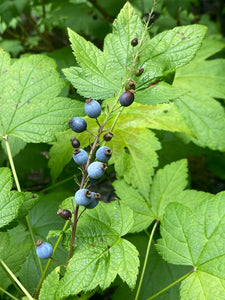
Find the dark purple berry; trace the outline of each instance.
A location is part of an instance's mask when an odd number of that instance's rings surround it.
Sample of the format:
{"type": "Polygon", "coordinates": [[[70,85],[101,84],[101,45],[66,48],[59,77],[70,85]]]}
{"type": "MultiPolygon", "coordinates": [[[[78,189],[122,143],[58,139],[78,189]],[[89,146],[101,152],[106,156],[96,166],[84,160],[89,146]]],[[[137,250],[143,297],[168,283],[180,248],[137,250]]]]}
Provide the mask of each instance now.
{"type": "Polygon", "coordinates": [[[70,138],[72,139],[70,140],[73,147],[75,148],[79,148],[80,147],[80,143],[78,139],[75,138],[77,137],[72,137],[74,138],[70,138]]]}
{"type": "Polygon", "coordinates": [[[78,133],[80,133],[86,130],[87,126],[87,124],[85,120],[83,118],[79,117],[74,117],[73,119],[69,120],[69,124],[72,130],[78,133]]]}
{"type": "Polygon", "coordinates": [[[125,106],[125,107],[129,106],[133,103],[134,99],[134,92],[132,89],[131,91],[127,91],[121,94],[121,95],[119,99],[121,106],[125,106]]]}
{"type": "Polygon", "coordinates": [[[144,71],[144,68],[139,68],[135,70],[135,74],[137,77],[141,75],[144,71]]]}
{"type": "Polygon", "coordinates": [[[114,135],[112,132],[109,132],[107,133],[103,136],[103,138],[105,141],[110,141],[114,135]]]}
{"type": "Polygon", "coordinates": [[[135,82],[136,81],[132,80],[130,81],[126,84],[125,89],[126,91],[131,90],[135,90],[135,82]]]}
{"type": "Polygon", "coordinates": [[[138,38],[134,38],[131,42],[131,45],[134,47],[138,45],[138,38]]]}
{"type": "Polygon", "coordinates": [[[72,216],[72,215],[70,211],[66,209],[59,209],[57,212],[58,215],[60,215],[60,217],[66,220],[70,220],[72,216]]]}

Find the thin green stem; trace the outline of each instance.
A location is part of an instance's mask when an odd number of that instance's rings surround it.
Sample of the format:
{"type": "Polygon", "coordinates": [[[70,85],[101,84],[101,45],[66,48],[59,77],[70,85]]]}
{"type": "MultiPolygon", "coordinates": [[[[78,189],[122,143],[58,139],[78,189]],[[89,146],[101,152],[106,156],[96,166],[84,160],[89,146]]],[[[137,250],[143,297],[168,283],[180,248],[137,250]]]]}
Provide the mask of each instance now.
{"type": "Polygon", "coordinates": [[[14,300],[20,300],[7,291],[0,287],[0,291],[1,291],[7,295],[14,300]]]}
{"type": "MultiPolygon", "coordinates": [[[[8,140],[8,136],[5,136],[4,138],[6,145],[7,152],[11,168],[15,182],[16,186],[18,191],[21,192],[21,189],[18,178],[14,163],[12,156],[11,150],[10,147],[8,140]]],[[[29,217],[27,216],[25,217],[29,231],[32,241],[34,248],[36,248],[35,240],[34,236],[30,223],[29,217]]],[[[39,257],[37,256],[36,255],[38,262],[39,266],[41,271],[41,273],[43,273],[43,269],[41,261],[39,257]]]]}
{"type": "Polygon", "coordinates": [[[143,266],[141,275],[137,290],[136,294],[135,299],[136,300],[138,299],[142,284],[144,276],[144,275],[146,268],[149,255],[150,250],[153,237],[154,233],[159,222],[159,220],[156,220],[156,221],[152,229],[149,239],[146,252],[145,258],[143,266]]]}
{"type": "Polygon", "coordinates": [[[172,283],[163,289],[147,299],[147,300],[151,300],[154,299],[169,289],[174,286],[178,283],[182,281],[188,277],[194,272],[197,270],[195,268],[193,269],[189,272],[183,276],[181,277],[177,280],[172,283]]]}
{"type": "Polygon", "coordinates": [[[71,176],[58,182],[42,190],[41,193],[45,193],[45,192],[55,188],[56,187],[61,185],[64,184],[64,183],[69,181],[73,179],[74,177],[75,176],[71,176]]]}
{"type": "Polygon", "coordinates": [[[9,274],[13,279],[22,291],[28,298],[28,299],[33,300],[33,298],[20,282],[17,278],[4,262],[2,259],[0,259],[0,263],[7,273],[9,273],[9,274]]]}
{"type": "Polygon", "coordinates": [[[51,257],[49,259],[46,265],[40,280],[38,284],[37,288],[33,297],[37,299],[43,282],[45,278],[47,272],[52,260],[54,257],[56,251],[66,230],[69,224],[70,224],[70,220],[67,220],[65,223],[63,228],[61,232],[53,249],[53,253],[51,257]]]}

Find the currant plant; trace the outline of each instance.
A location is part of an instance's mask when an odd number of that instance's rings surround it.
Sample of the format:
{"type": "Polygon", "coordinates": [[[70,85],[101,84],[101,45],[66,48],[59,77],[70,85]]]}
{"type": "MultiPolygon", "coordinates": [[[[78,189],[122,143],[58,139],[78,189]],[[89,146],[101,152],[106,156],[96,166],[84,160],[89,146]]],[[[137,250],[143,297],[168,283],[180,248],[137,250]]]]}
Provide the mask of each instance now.
{"type": "Polygon", "coordinates": [[[198,25],[181,26],[161,33],[150,39],[149,32],[150,13],[148,21],[144,24],[135,9],[127,1],[114,22],[112,32],[106,36],[102,51],[72,30],[67,30],[77,65],[63,70],[68,81],[86,101],[74,100],[59,96],[66,83],[60,78],[53,60],[41,55],[27,55],[13,62],[5,51],[0,50],[0,134],[3,147],[8,156],[12,172],[7,168],[0,168],[0,236],[0,264],[4,272],[0,273],[1,291],[12,298],[7,289],[12,284],[16,284],[17,298],[25,294],[28,299],[88,299],[95,293],[106,289],[114,284],[113,299],[143,299],[224,299],[225,274],[223,269],[224,249],[221,237],[224,233],[224,192],[215,195],[188,189],[188,168],[186,159],[175,161],[157,170],[160,142],[154,130],[173,131],[186,143],[191,141],[197,145],[221,151],[225,150],[223,131],[225,120],[224,108],[216,99],[224,99],[225,59],[206,60],[224,48],[224,43],[211,40],[203,40],[207,30],[206,26],[198,25]],[[42,143],[52,144],[49,165],[56,191],[38,195],[22,191],[13,158],[28,143],[42,143]],[[69,194],[62,190],[58,190],[56,180],[66,165],[72,158],[74,174],[72,187],[69,194]],[[113,184],[117,198],[107,204],[99,189],[114,167],[116,178],[113,184]],[[11,191],[13,183],[12,174],[18,191],[11,191]]]}

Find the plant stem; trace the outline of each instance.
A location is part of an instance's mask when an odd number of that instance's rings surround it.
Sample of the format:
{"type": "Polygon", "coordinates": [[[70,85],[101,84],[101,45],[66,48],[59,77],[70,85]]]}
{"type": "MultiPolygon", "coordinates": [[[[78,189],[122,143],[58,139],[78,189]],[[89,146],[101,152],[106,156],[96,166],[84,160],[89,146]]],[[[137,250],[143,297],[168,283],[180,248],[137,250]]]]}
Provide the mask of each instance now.
{"type": "Polygon", "coordinates": [[[46,188],[41,191],[41,193],[45,193],[45,192],[55,188],[56,187],[62,184],[63,184],[68,181],[72,180],[74,177],[75,176],[71,176],[69,177],[64,179],[46,188]]]}
{"type": "Polygon", "coordinates": [[[0,263],[2,266],[6,271],[13,279],[23,292],[28,298],[28,299],[33,300],[33,298],[29,293],[20,282],[17,278],[8,267],[3,261],[4,260],[0,259],[0,263]]]}
{"type": "Polygon", "coordinates": [[[181,277],[177,280],[172,283],[163,289],[152,296],[148,298],[147,299],[147,300],[151,300],[157,297],[169,289],[174,286],[178,283],[182,281],[188,277],[194,272],[196,271],[196,268],[193,269],[183,276],[181,277]]]}
{"type": "MultiPolygon", "coordinates": [[[[6,145],[7,152],[11,168],[15,182],[18,192],[21,192],[21,189],[18,178],[14,163],[11,152],[10,146],[8,140],[8,136],[5,136],[4,138],[6,145]]],[[[35,249],[36,247],[35,240],[34,236],[30,223],[29,217],[27,216],[25,217],[30,234],[32,242],[34,246],[35,249]]],[[[36,255],[38,262],[39,266],[41,271],[41,273],[43,273],[43,269],[41,261],[39,257],[37,256],[36,255]]]]}
{"type": "Polygon", "coordinates": [[[105,19],[106,20],[111,23],[113,22],[113,18],[110,16],[109,15],[104,9],[97,1],[98,0],[88,0],[102,15],[105,19]]]}
{"type": "Polygon", "coordinates": [[[7,295],[14,300],[20,300],[7,291],[0,287],[0,291],[1,291],[7,295]]]}
{"type": "Polygon", "coordinates": [[[41,286],[44,280],[49,267],[52,260],[58,247],[64,234],[67,228],[70,223],[70,220],[67,220],[61,232],[53,249],[53,253],[51,257],[49,259],[46,265],[40,280],[38,284],[37,288],[33,297],[37,299],[41,288],[41,286]]]}
{"type": "Polygon", "coordinates": [[[154,233],[159,222],[159,220],[156,220],[156,221],[152,229],[149,239],[146,252],[145,258],[143,266],[141,275],[139,283],[136,294],[135,299],[136,300],[138,299],[139,295],[143,280],[145,271],[146,269],[148,259],[150,250],[153,237],[154,233]]]}

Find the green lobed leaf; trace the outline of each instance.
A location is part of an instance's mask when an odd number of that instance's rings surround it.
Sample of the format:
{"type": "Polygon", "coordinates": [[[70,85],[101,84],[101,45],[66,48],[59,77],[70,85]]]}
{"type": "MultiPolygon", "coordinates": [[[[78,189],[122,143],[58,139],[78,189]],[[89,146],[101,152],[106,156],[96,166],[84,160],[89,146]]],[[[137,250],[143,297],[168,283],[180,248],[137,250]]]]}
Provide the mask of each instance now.
{"type": "MultiPolygon", "coordinates": [[[[25,142],[21,139],[15,136],[9,136],[8,139],[12,156],[13,157],[17,155],[20,151],[24,149],[27,144],[26,142],[25,142]]],[[[6,154],[7,154],[6,143],[5,145],[5,140],[2,140],[1,143],[1,145],[6,154]]]]}
{"type": "Polygon", "coordinates": [[[132,226],[133,220],[133,215],[131,210],[117,201],[109,204],[101,203],[93,210],[87,211],[79,221],[77,234],[76,249],[69,263],[64,277],[60,281],[57,294],[57,297],[61,298],[77,294],[81,291],[85,292],[93,289],[99,285],[101,289],[106,289],[115,278],[117,274],[132,288],[135,284],[139,266],[138,253],[136,249],[132,244],[120,237],[128,232],[132,226]]]}
{"type": "MultiPolygon", "coordinates": [[[[164,213],[165,209],[170,202],[174,202],[177,195],[179,195],[187,185],[187,172],[188,174],[187,165],[187,159],[182,160],[178,161],[165,166],[163,169],[159,169],[155,175],[152,183],[150,191],[151,209],[154,215],[154,219],[162,220],[164,213]]],[[[179,196],[176,199],[179,200],[179,196]]]]}
{"type": "MultiPolygon", "coordinates": [[[[1,93],[0,103],[1,107],[0,112],[0,135],[13,135],[18,137],[27,142],[51,142],[54,138],[54,132],[65,130],[68,127],[67,122],[71,115],[81,113],[81,104],[77,101],[61,97],[55,98],[61,91],[65,84],[63,80],[59,78],[59,74],[56,70],[56,65],[52,59],[41,55],[32,55],[22,57],[9,66],[6,73],[0,79],[0,95],[1,93]]],[[[0,55],[0,62],[4,58],[0,55]]]]}
{"type": "Polygon", "coordinates": [[[181,299],[222,299],[225,281],[224,262],[225,256],[223,239],[220,238],[225,235],[225,193],[222,192],[213,197],[206,198],[198,207],[193,210],[189,209],[183,205],[176,203],[170,204],[166,209],[163,222],[160,229],[162,238],[158,242],[156,248],[166,261],[175,264],[192,265],[195,271],[186,279],[182,282],[181,289],[181,299]]]}
{"type": "Polygon", "coordinates": [[[19,210],[19,214],[18,215],[20,218],[26,216],[28,213],[32,208],[38,201],[39,200],[39,196],[30,192],[24,192],[24,201],[21,206],[19,210]]]}
{"type": "Polygon", "coordinates": [[[10,169],[6,168],[0,168],[0,189],[1,187],[0,194],[0,228],[8,224],[18,216],[19,210],[21,206],[24,201],[24,197],[23,193],[15,191],[10,191],[12,187],[12,175],[10,169]]]}
{"type": "Polygon", "coordinates": [[[117,180],[113,182],[113,187],[114,185],[116,195],[120,198],[123,203],[124,203],[133,210],[134,218],[134,222],[132,227],[129,232],[139,232],[148,228],[153,221],[154,220],[154,216],[152,211],[150,202],[149,198],[145,198],[138,190],[129,185],[123,180],[117,180]]]}
{"type": "Polygon", "coordinates": [[[203,60],[210,57],[218,52],[219,52],[225,48],[225,43],[221,41],[217,40],[204,39],[202,43],[201,47],[197,52],[195,57],[193,61],[195,63],[198,61],[203,60]]]}
{"type": "Polygon", "coordinates": [[[82,96],[95,98],[96,99],[103,99],[111,97],[117,94],[121,89],[122,83],[128,75],[129,69],[133,64],[133,59],[137,51],[141,51],[145,46],[147,44],[140,42],[140,44],[135,48],[131,46],[131,41],[136,37],[148,39],[147,35],[143,36],[143,29],[144,27],[139,17],[133,7],[127,2],[122,9],[113,24],[113,33],[106,36],[104,43],[104,47],[103,51],[100,50],[95,46],[70,29],[69,30],[69,35],[73,51],[79,66],[80,67],[73,67],[63,70],[65,75],[82,96]]]}
{"type": "Polygon", "coordinates": [[[195,137],[192,137],[192,141],[196,143],[202,147],[208,147],[214,150],[224,151],[225,147],[225,137],[224,133],[225,119],[225,113],[223,108],[220,103],[215,100],[209,96],[201,94],[197,94],[196,92],[189,92],[191,93],[182,96],[179,100],[175,102],[181,114],[184,116],[185,120],[191,129],[195,137]]]}
{"type": "Polygon", "coordinates": [[[157,35],[152,39],[148,43],[148,47],[146,47],[147,50],[140,59],[140,63],[144,69],[144,74],[137,79],[138,86],[146,87],[149,83],[149,79],[154,78],[153,82],[161,78],[167,74],[172,72],[176,69],[190,62],[201,45],[201,43],[206,33],[207,27],[200,25],[194,25],[182,26],[176,27],[171,30],[165,31],[157,35]]]}
{"type": "MultiPolygon", "coordinates": [[[[29,253],[32,246],[32,244],[28,236],[28,233],[23,225],[20,225],[6,232],[0,232],[0,257],[13,273],[17,276],[22,264],[25,260],[29,253]]],[[[1,269],[0,276],[1,288],[7,288],[11,283],[11,281],[4,271],[0,268],[1,269]]]]}
{"type": "Polygon", "coordinates": [[[47,277],[44,281],[41,288],[39,298],[39,300],[55,300],[55,294],[57,290],[59,283],[60,276],[59,271],[60,273],[60,267],[56,267],[47,277]]]}

